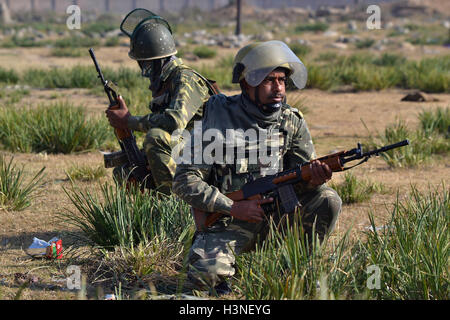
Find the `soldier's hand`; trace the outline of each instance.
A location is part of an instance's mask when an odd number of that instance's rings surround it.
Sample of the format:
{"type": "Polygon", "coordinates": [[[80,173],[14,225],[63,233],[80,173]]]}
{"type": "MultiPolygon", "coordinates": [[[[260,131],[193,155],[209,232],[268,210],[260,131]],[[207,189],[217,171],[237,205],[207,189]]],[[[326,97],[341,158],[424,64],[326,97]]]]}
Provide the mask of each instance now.
{"type": "Polygon", "coordinates": [[[118,105],[113,106],[107,109],[105,112],[111,126],[112,126],[119,129],[127,129],[128,127],[128,119],[131,114],[130,113],[123,98],[119,95],[117,99],[118,99],[118,105]]]}
{"type": "Polygon", "coordinates": [[[253,223],[261,222],[264,218],[264,212],[261,206],[263,204],[273,202],[273,198],[269,198],[267,199],[249,200],[237,201],[233,203],[231,210],[230,215],[237,219],[253,223]]]}
{"type": "Polygon", "coordinates": [[[332,175],[332,171],[329,166],[325,163],[318,160],[314,160],[310,162],[311,176],[311,180],[308,182],[313,186],[317,186],[322,184],[325,183],[330,180],[332,175]]]}

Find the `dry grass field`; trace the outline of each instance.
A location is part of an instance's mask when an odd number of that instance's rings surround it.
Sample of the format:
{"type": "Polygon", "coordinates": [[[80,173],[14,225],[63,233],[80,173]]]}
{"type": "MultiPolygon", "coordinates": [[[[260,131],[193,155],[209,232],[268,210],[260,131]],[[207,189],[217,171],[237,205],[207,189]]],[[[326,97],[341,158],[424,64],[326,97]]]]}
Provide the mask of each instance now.
{"type": "MultiPolygon", "coordinates": [[[[35,237],[46,241],[55,236],[61,237],[64,249],[70,249],[74,243],[69,233],[78,231],[60,222],[58,213],[76,210],[62,188],[70,188],[70,182],[66,172],[75,165],[84,165],[92,167],[103,166],[103,157],[99,150],[74,154],[18,153],[1,149],[1,154],[8,158],[13,157],[16,164],[23,167],[28,180],[45,166],[45,177],[31,206],[21,211],[0,209],[0,299],[75,299],[87,297],[91,299],[103,299],[103,294],[114,293],[110,280],[95,271],[99,265],[98,250],[88,246],[78,247],[64,254],[63,260],[32,259],[25,251],[35,237]],[[68,290],[66,284],[66,268],[70,265],[80,265],[86,278],[87,294],[68,290]],[[17,277],[19,273],[38,277],[24,287],[17,277]]],[[[432,111],[450,106],[450,93],[430,93],[437,101],[415,102],[400,101],[404,96],[415,90],[397,89],[393,88],[379,91],[337,92],[309,89],[288,93],[288,102],[300,100],[306,110],[304,114],[314,139],[317,155],[321,156],[338,150],[355,148],[357,142],[364,142],[372,135],[383,132],[386,127],[402,119],[411,130],[419,127],[419,114],[424,111],[432,111]]],[[[414,168],[390,168],[382,158],[375,158],[351,171],[356,177],[382,184],[387,191],[375,194],[370,200],[344,206],[331,239],[339,239],[350,228],[351,239],[359,239],[371,224],[367,213],[372,212],[378,225],[384,225],[390,217],[392,206],[397,200],[404,201],[410,197],[411,185],[422,191],[438,188],[444,183],[448,189],[450,173],[450,156],[446,153],[414,168]]],[[[51,49],[46,47],[32,48],[15,47],[11,48],[0,48],[0,67],[13,69],[19,72],[32,68],[72,67],[92,64],[86,48],[86,54],[76,58],[51,56],[51,49]]],[[[89,116],[102,116],[107,102],[106,97],[94,94],[88,89],[77,88],[65,89],[50,89],[29,87],[27,93],[15,105],[15,109],[34,107],[41,103],[66,100],[85,107],[89,116]]],[[[96,54],[102,66],[111,68],[126,67],[138,70],[136,64],[127,57],[127,46],[97,47],[96,54]]],[[[415,46],[411,49],[396,48],[393,52],[404,55],[409,59],[449,55],[449,47],[431,46],[415,46]]],[[[321,52],[330,51],[345,55],[355,51],[327,48],[328,38],[322,34],[304,34],[311,43],[312,52],[307,61],[313,61],[321,52]]],[[[236,48],[217,48],[218,55],[214,59],[186,60],[187,64],[196,67],[212,65],[224,57],[237,52],[236,48]]],[[[80,187],[99,191],[99,184],[106,181],[111,182],[112,169],[107,169],[106,175],[93,181],[76,181],[80,187]]],[[[339,183],[344,179],[344,173],[334,173],[332,182],[339,183]]],[[[10,92],[15,89],[5,85],[0,90],[10,92]]],[[[375,33],[375,38],[384,38],[386,33],[375,33]]],[[[224,90],[224,94],[234,94],[238,91],[224,90]]],[[[2,96],[0,103],[1,109],[7,98],[2,96]]],[[[357,35],[363,37],[370,32],[366,30],[357,35]]],[[[335,29],[339,29],[344,24],[336,24],[335,29]]]]}

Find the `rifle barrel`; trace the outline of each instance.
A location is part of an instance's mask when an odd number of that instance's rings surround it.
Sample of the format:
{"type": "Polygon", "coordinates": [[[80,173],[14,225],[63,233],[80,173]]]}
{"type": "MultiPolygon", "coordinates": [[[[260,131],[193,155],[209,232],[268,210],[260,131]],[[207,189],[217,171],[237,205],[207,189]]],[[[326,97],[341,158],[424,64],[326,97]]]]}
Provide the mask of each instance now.
{"type": "Polygon", "coordinates": [[[106,82],[103,75],[101,70],[96,59],[93,48],[90,48],[89,51],[91,57],[93,61],[98,74],[98,76],[101,80],[102,84],[105,85],[106,83],[106,82]]]}
{"type": "Polygon", "coordinates": [[[400,147],[404,146],[409,145],[409,140],[407,139],[390,145],[384,146],[378,149],[374,150],[368,152],[363,154],[363,157],[368,156],[369,156],[380,153],[380,152],[384,152],[400,147]]]}

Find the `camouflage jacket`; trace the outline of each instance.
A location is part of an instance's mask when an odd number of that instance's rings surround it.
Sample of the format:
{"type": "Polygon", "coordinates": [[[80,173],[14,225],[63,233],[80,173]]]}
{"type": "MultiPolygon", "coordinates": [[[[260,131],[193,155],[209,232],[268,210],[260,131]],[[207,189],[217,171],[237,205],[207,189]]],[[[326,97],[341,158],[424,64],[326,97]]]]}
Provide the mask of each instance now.
{"type": "MultiPolygon", "coordinates": [[[[303,163],[316,157],[314,148],[309,130],[301,112],[284,103],[279,111],[270,117],[266,117],[254,104],[243,95],[239,95],[228,97],[220,94],[211,97],[205,106],[201,129],[204,135],[210,129],[215,128],[226,138],[226,130],[233,129],[240,129],[245,131],[249,129],[265,130],[265,132],[278,133],[279,140],[278,165],[274,173],[294,167],[298,163],[303,163]]],[[[194,158],[188,163],[178,163],[172,187],[174,192],[193,207],[209,212],[229,213],[233,202],[224,194],[240,189],[252,175],[254,179],[264,175],[261,162],[249,161],[252,146],[251,139],[247,139],[244,161],[237,153],[237,149],[233,150],[235,159],[239,158],[239,161],[228,161],[224,158],[223,163],[213,163],[205,161],[198,161],[199,150],[207,151],[208,146],[203,142],[200,148],[198,144],[198,139],[191,139],[190,145],[192,157],[198,156],[196,162],[194,158]]],[[[300,193],[310,188],[306,183],[299,183],[296,187],[296,192],[300,193]]],[[[271,140],[265,137],[270,137],[276,140],[277,134],[268,134],[262,139],[271,140]]],[[[274,167],[275,163],[271,162],[269,166],[274,167]]],[[[225,139],[228,145],[229,140],[225,139]]]]}
{"type": "Polygon", "coordinates": [[[177,129],[190,129],[194,120],[202,119],[203,105],[212,93],[209,89],[205,78],[202,77],[196,72],[184,64],[180,58],[175,58],[167,63],[163,68],[161,75],[162,89],[158,93],[154,95],[149,107],[152,113],[144,116],[130,116],[128,119],[128,126],[131,130],[146,132],[151,128],[160,128],[165,130],[170,133],[177,129]]]}

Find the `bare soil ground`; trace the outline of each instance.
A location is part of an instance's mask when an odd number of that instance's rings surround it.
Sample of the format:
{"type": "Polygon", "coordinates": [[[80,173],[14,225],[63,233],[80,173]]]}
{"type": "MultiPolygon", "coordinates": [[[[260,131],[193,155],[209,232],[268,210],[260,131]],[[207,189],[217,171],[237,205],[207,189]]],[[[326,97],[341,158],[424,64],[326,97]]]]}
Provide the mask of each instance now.
{"type": "MultiPolygon", "coordinates": [[[[31,244],[33,237],[48,240],[55,236],[61,236],[65,247],[69,247],[71,240],[65,236],[67,231],[73,231],[68,227],[59,223],[57,217],[58,213],[73,208],[63,189],[71,186],[64,171],[74,163],[96,166],[103,163],[101,152],[95,152],[73,155],[17,154],[1,152],[14,157],[17,164],[25,166],[25,170],[31,175],[46,166],[45,184],[40,191],[32,206],[22,211],[10,211],[0,210],[0,299],[12,299],[19,291],[21,284],[15,280],[15,273],[38,275],[39,280],[24,289],[20,294],[20,299],[77,299],[77,292],[66,289],[66,266],[83,263],[83,271],[90,267],[90,263],[80,258],[67,258],[60,261],[34,260],[23,251],[31,244]]],[[[289,98],[294,95],[300,95],[308,111],[304,114],[314,139],[318,157],[337,150],[354,148],[357,142],[366,139],[369,134],[362,121],[364,122],[372,133],[383,132],[386,126],[395,123],[397,118],[404,120],[411,129],[419,125],[417,116],[420,111],[450,106],[450,94],[432,94],[439,102],[400,102],[406,91],[396,90],[377,92],[345,93],[332,93],[315,90],[304,90],[296,93],[289,93],[289,98]]],[[[449,181],[449,155],[415,169],[390,169],[382,159],[376,158],[353,170],[354,174],[361,178],[383,183],[389,190],[388,194],[377,194],[369,201],[358,204],[344,206],[333,236],[339,238],[352,226],[352,237],[358,238],[369,224],[368,213],[371,212],[375,215],[377,223],[382,224],[390,217],[389,209],[396,200],[397,196],[402,200],[407,199],[411,184],[424,191],[449,181]]],[[[89,57],[77,59],[50,57],[46,48],[24,49],[0,49],[0,66],[13,67],[18,70],[31,67],[69,66],[81,63],[91,63],[89,57]]],[[[68,99],[78,104],[83,104],[94,113],[102,113],[106,105],[106,98],[89,95],[87,90],[76,89],[64,90],[40,90],[30,89],[30,95],[23,98],[21,102],[23,106],[58,99],[68,99]]],[[[103,65],[135,67],[135,63],[127,57],[128,48],[124,47],[102,48],[96,52],[103,65]]],[[[79,182],[81,187],[98,188],[98,183],[79,182]]],[[[336,173],[333,178],[337,183],[343,179],[343,174],[336,173]]],[[[101,181],[111,179],[112,170],[108,168],[108,176],[101,181]]],[[[92,288],[99,285],[90,283],[92,288]]],[[[78,250],[88,251],[88,248],[78,250]]],[[[106,294],[110,288],[105,288],[106,294]]],[[[231,94],[236,92],[225,92],[231,94]]]]}

